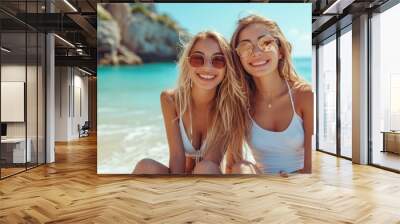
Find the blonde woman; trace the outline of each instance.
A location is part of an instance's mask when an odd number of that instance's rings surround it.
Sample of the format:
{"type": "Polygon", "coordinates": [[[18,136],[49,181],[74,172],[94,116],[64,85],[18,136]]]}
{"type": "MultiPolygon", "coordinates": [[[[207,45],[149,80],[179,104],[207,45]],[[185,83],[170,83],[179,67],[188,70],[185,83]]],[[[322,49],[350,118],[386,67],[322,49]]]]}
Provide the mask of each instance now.
{"type": "Polygon", "coordinates": [[[248,99],[249,122],[247,134],[247,142],[257,164],[244,161],[236,164],[233,168],[233,173],[268,173],[285,175],[295,172],[311,173],[311,145],[313,130],[313,93],[311,87],[307,84],[297,75],[292,63],[291,54],[291,46],[275,21],[256,15],[250,15],[240,20],[231,40],[231,46],[234,50],[234,56],[235,68],[244,83],[248,99]]]}
{"type": "Polygon", "coordinates": [[[231,49],[228,43],[220,34],[210,31],[198,33],[186,46],[179,59],[179,70],[178,86],[173,90],[161,92],[161,104],[169,148],[169,167],[151,159],[145,159],[140,161],[134,170],[134,174],[220,174],[223,172],[220,165],[226,153],[228,173],[232,163],[242,161],[242,147],[244,139],[244,126],[246,122],[245,97],[234,69],[231,49]]]}

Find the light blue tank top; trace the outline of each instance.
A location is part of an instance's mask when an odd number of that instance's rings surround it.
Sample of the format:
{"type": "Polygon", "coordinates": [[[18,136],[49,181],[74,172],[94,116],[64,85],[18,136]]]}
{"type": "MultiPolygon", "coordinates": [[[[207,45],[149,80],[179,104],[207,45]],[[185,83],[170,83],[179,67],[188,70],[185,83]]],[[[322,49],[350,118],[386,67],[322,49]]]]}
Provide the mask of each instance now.
{"type": "Polygon", "coordinates": [[[249,137],[248,137],[247,142],[255,160],[258,168],[265,173],[275,174],[281,172],[291,173],[303,168],[304,166],[304,131],[302,118],[296,113],[290,86],[286,81],[293,111],[293,115],[290,124],[284,131],[276,132],[267,130],[260,127],[250,116],[252,123],[249,137]]]}

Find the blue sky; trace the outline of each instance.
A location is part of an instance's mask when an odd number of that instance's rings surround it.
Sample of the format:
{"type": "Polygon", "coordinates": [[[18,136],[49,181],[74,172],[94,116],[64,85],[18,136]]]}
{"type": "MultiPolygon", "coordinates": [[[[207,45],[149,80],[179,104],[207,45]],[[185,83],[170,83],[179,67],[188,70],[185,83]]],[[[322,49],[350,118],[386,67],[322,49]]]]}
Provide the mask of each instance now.
{"type": "Polygon", "coordinates": [[[311,43],[311,3],[299,3],[295,4],[291,3],[218,3],[156,3],[156,8],[158,12],[165,13],[169,15],[192,34],[209,29],[218,31],[229,40],[235,28],[238,19],[247,15],[252,12],[265,16],[276,21],[286,36],[293,46],[293,57],[311,57],[312,48],[311,43]]]}

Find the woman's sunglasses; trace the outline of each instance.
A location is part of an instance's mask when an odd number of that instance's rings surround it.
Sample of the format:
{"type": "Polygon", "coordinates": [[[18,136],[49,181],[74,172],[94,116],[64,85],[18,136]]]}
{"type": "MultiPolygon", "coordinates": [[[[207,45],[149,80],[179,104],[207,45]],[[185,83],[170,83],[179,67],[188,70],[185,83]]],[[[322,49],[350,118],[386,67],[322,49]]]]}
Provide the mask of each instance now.
{"type": "MultiPolygon", "coordinates": [[[[195,53],[189,56],[189,64],[193,67],[202,67],[206,63],[206,59],[204,55],[197,53],[195,53]]],[[[225,67],[226,65],[226,61],[224,56],[222,55],[215,55],[211,57],[211,63],[214,68],[220,69],[225,67]]]]}
{"type": "MultiPolygon", "coordinates": [[[[273,43],[277,43],[278,47],[279,45],[279,40],[270,36],[264,36],[257,41],[257,45],[259,49],[265,52],[270,51],[272,46],[273,46],[273,43]]],[[[254,49],[255,46],[249,41],[243,41],[242,43],[241,41],[236,49],[237,54],[241,57],[248,57],[253,53],[254,49]]]]}

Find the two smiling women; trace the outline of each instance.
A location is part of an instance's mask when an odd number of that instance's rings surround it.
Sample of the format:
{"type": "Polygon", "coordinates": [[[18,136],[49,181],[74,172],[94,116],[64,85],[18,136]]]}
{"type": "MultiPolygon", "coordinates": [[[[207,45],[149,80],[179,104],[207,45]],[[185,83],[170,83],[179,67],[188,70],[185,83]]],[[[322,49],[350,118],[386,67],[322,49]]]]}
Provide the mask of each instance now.
{"type": "Polygon", "coordinates": [[[178,86],[174,89],[161,92],[161,104],[168,141],[170,158],[168,167],[152,159],[141,160],[135,167],[134,174],[220,174],[224,173],[247,174],[279,174],[283,176],[297,172],[311,173],[311,141],[313,130],[313,95],[311,87],[298,76],[292,63],[291,54],[291,46],[276,23],[262,16],[250,15],[240,20],[229,45],[220,34],[210,31],[198,33],[186,46],[180,56],[178,86]],[[243,159],[243,150],[244,142],[248,145],[255,160],[254,164],[243,159]]]}

